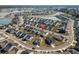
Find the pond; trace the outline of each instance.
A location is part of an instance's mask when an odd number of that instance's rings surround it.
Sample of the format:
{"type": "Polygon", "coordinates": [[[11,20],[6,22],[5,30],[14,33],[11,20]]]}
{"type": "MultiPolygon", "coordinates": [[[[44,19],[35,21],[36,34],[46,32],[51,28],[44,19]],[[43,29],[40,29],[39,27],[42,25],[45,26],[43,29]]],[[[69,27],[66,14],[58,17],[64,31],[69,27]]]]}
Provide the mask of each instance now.
{"type": "Polygon", "coordinates": [[[0,26],[5,25],[7,25],[11,23],[12,21],[12,19],[8,18],[0,18],[0,26]]]}
{"type": "Polygon", "coordinates": [[[7,25],[11,23],[12,19],[10,18],[6,18],[4,17],[10,13],[8,12],[0,12],[0,26],[5,25],[7,25]]]}

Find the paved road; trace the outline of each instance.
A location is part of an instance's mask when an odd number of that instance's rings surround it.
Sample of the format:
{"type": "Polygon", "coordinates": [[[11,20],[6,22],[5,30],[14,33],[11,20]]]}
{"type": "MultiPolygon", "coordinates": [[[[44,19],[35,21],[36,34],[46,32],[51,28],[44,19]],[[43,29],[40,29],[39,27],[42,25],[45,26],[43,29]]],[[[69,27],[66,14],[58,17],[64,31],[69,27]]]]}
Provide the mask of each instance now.
{"type": "Polygon", "coordinates": [[[7,40],[11,40],[23,47],[27,49],[30,49],[31,51],[31,46],[27,45],[21,41],[21,40],[16,38],[16,37],[11,34],[7,34],[3,31],[0,31],[0,33],[2,33],[4,35],[9,39],[7,40]]]}
{"type": "MultiPolygon", "coordinates": [[[[71,20],[69,19],[67,26],[68,34],[69,34],[67,38],[68,38],[68,42],[65,42],[65,43],[54,48],[47,48],[49,47],[45,48],[36,48],[35,51],[59,51],[60,50],[61,51],[65,49],[66,49],[71,46],[74,41],[74,36],[73,23],[74,25],[73,20],[71,20]]],[[[14,36],[11,34],[7,34],[3,31],[0,31],[0,33],[4,34],[7,38],[8,36],[8,39],[12,40],[16,43],[25,48],[28,49],[32,50],[32,46],[30,46],[24,43],[19,39],[18,39],[14,36]]]]}
{"type": "Polygon", "coordinates": [[[65,43],[54,48],[46,48],[48,49],[44,48],[39,48],[35,50],[39,51],[46,51],[44,50],[49,51],[56,51],[61,50],[59,51],[66,49],[72,45],[74,41],[74,32],[73,28],[74,22],[73,24],[74,21],[70,19],[69,20],[67,26],[68,34],[69,34],[67,38],[68,38],[68,42],[65,42],[65,43]]]}

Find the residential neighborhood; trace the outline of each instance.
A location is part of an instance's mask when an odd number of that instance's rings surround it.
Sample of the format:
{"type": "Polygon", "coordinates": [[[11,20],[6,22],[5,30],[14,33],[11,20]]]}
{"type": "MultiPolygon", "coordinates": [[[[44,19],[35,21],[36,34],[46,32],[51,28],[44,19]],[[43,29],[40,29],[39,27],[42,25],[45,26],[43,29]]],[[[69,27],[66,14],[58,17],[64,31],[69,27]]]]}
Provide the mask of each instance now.
{"type": "Polygon", "coordinates": [[[79,38],[78,34],[79,30],[79,17],[78,19],[79,13],[78,15],[79,10],[79,6],[73,7],[73,8],[70,6],[63,6],[65,7],[57,6],[16,6],[16,7],[14,6],[10,6],[6,7],[4,5],[2,9],[0,6],[0,54],[79,54],[79,38]]]}

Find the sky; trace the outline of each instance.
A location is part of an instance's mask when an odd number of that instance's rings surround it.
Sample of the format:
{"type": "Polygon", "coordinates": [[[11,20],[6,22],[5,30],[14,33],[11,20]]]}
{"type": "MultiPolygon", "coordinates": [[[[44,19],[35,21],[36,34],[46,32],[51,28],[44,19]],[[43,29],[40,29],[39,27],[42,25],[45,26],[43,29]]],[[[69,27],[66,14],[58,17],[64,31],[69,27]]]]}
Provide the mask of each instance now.
{"type": "Polygon", "coordinates": [[[0,0],[0,5],[79,5],[79,0],[0,0]]]}

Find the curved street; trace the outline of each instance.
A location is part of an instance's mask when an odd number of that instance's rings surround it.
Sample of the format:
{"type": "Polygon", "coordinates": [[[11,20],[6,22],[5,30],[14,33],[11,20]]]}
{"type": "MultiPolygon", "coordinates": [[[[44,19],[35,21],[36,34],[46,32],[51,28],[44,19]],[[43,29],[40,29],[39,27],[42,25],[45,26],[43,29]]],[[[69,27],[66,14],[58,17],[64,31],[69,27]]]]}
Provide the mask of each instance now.
{"type": "MultiPolygon", "coordinates": [[[[73,46],[74,40],[74,32],[73,28],[74,22],[73,20],[69,19],[67,26],[68,36],[66,37],[68,40],[68,41],[61,45],[57,46],[53,48],[42,48],[38,47],[40,48],[35,48],[34,52],[35,51],[61,51],[66,49],[71,46],[73,46]]],[[[33,46],[30,46],[26,44],[19,39],[16,38],[16,37],[11,34],[6,34],[5,31],[1,30],[0,29],[0,33],[1,33],[7,37],[8,39],[13,41],[19,45],[27,49],[28,49],[32,50],[33,46]]]]}

